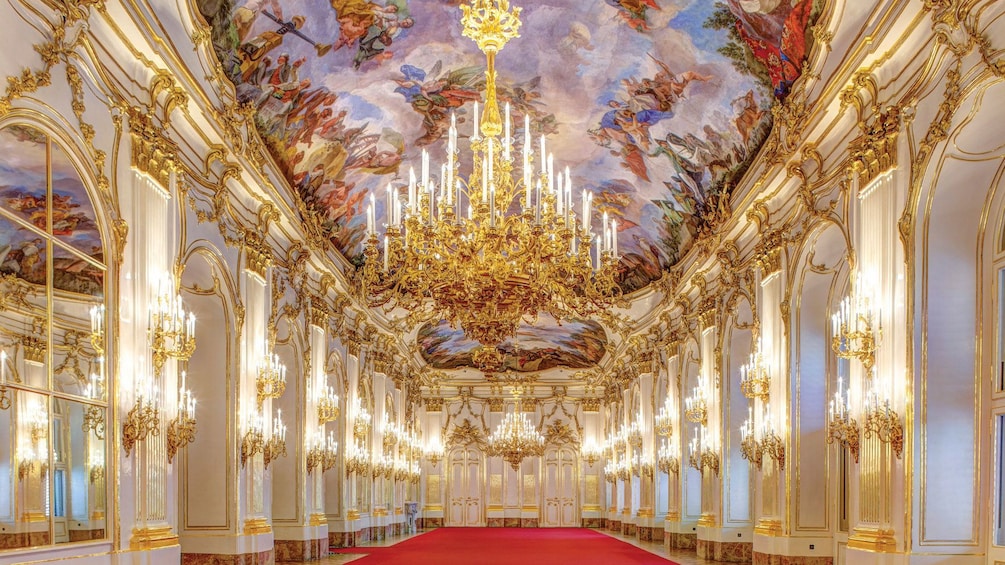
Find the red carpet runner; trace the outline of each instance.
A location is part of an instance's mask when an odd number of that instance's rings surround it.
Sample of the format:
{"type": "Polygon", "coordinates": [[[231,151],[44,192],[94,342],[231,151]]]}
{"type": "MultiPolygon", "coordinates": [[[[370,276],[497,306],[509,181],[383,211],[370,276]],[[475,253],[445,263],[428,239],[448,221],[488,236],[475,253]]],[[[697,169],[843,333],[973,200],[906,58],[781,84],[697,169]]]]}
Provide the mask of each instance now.
{"type": "Polygon", "coordinates": [[[440,528],[389,547],[377,548],[358,547],[342,549],[338,553],[368,553],[367,557],[352,561],[352,565],[511,565],[593,565],[672,564],[675,563],[598,532],[582,528],[534,529],[508,528],[440,528]]]}

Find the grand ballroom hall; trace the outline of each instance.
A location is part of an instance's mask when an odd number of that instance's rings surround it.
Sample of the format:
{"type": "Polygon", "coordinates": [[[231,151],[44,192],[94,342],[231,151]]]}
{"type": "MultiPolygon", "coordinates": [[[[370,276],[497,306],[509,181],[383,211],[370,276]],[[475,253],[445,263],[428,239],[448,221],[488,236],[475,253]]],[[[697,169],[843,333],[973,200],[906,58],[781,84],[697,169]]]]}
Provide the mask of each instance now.
{"type": "Polygon", "coordinates": [[[1005,1],[990,0],[9,0],[0,7],[0,235],[0,565],[526,564],[1005,565],[1005,103],[1005,1]]]}

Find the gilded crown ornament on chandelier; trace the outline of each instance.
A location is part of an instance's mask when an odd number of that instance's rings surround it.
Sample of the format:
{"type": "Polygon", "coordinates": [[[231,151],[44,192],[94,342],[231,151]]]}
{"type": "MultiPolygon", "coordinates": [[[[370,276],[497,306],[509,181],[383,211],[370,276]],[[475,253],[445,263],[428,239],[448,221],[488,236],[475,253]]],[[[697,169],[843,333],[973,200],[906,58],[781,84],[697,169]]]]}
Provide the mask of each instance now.
{"type": "Polygon", "coordinates": [[[592,193],[583,189],[577,213],[570,172],[555,174],[553,157],[547,153],[543,134],[535,156],[529,118],[525,114],[522,147],[516,148],[508,103],[502,118],[496,98],[495,56],[511,38],[518,37],[520,8],[510,9],[508,0],[475,0],[463,7],[463,34],[475,41],[487,58],[485,111],[479,122],[477,103],[474,110],[474,131],[469,141],[474,159],[467,180],[462,175],[455,118],[451,118],[446,159],[436,180],[430,172],[429,154],[423,152],[420,177],[411,172],[405,198],[397,186],[387,186],[387,224],[382,238],[375,229],[375,203],[373,197],[367,211],[367,232],[360,288],[371,306],[390,310],[400,306],[412,312],[413,319],[445,320],[462,328],[466,336],[483,344],[481,365],[497,369],[502,359],[495,346],[515,334],[522,320],[533,321],[542,311],[559,320],[594,315],[624,301],[616,279],[618,260],[617,222],[603,214],[601,234],[592,233],[592,193]]]}

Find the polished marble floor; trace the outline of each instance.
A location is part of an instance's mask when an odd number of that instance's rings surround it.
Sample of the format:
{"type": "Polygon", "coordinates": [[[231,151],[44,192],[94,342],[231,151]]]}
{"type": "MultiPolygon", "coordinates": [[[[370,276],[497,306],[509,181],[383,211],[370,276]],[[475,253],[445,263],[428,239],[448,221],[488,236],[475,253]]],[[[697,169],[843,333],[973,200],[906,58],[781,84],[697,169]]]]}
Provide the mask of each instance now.
{"type": "MultiPolygon", "coordinates": [[[[727,565],[726,563],[698,558],[694,552],[667,552],[661,542],[645,542],[639,541],[632,537],[623,536],[601,530],[597,530],[603,533],[631,544],[639,548],[669,559],[683,565],[727,565]]],[[[382,547],[391,546],[395,544],[424,533],[420,533],[391,538],[381,541],[369,542],[358,547],[359,553],[353,553],[331,554],[328,558],[308,562],[314,565],[330,565],[348,563],[365,557],[367,547],[382,547]]]]}

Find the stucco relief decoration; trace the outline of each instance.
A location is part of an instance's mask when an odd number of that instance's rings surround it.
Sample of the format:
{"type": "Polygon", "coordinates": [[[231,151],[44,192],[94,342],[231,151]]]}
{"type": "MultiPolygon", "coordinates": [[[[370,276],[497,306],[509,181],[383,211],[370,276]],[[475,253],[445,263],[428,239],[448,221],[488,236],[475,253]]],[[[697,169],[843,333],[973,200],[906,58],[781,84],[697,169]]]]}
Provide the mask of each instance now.
{"type": "Polygon", "coordinates": [[[545,429],[544,434],[546,443],[550,445],[559,445],[572,444],[578,447],[579,439],[575,431],[570,428],[567,422],[563,420],[553,420],[545,429]]]}
{"type": "Polygon", "coordinates": [[[447,444],[450,446],[466,446],[474,444],[480,447],[485,447],[486,441],[484,430],[474,425],[469,419],[465,418],[460,425],[455,425],[447,436],[447,444]]]}
{"type": "MultiPolygon", "coordinates": [[[[593,192],[595,209],[617,220],[622,255],[618,279],[623,291],[632,292],[656,282],[703,235],[729,215],[729,192],[744,173],[773,125],[771,108],[790,94],[813,37],[806,32],[820,11],[822,0],[724,0],[717,2],[544,0],[523,3],[521,39],[512,42],[499,64],[500,102],[512,105],[518,152],[527,115],[533,140],[545,133],[556,161],[570,166],[575,188],[593,192]]],[[[334,0],[318,3],[301,0],[198,0],[198,7],[212,27],[212,42],[224,73],[235,85],[238,102],[256,109],[254,119],[262,140],[299,199],[300,213],[355,265],[362,261],[366,203],[375,195],[377,223],[384,221],[387,185],[398,191],[408,183],[409,163],[417,163],[424,147],[438,160],[444,153],[446,129],[455,115],[463,144],[472,131],[473,103],[482,97],[484,63],[474,44],[459,39],[459,0],[334,0]]]]}

